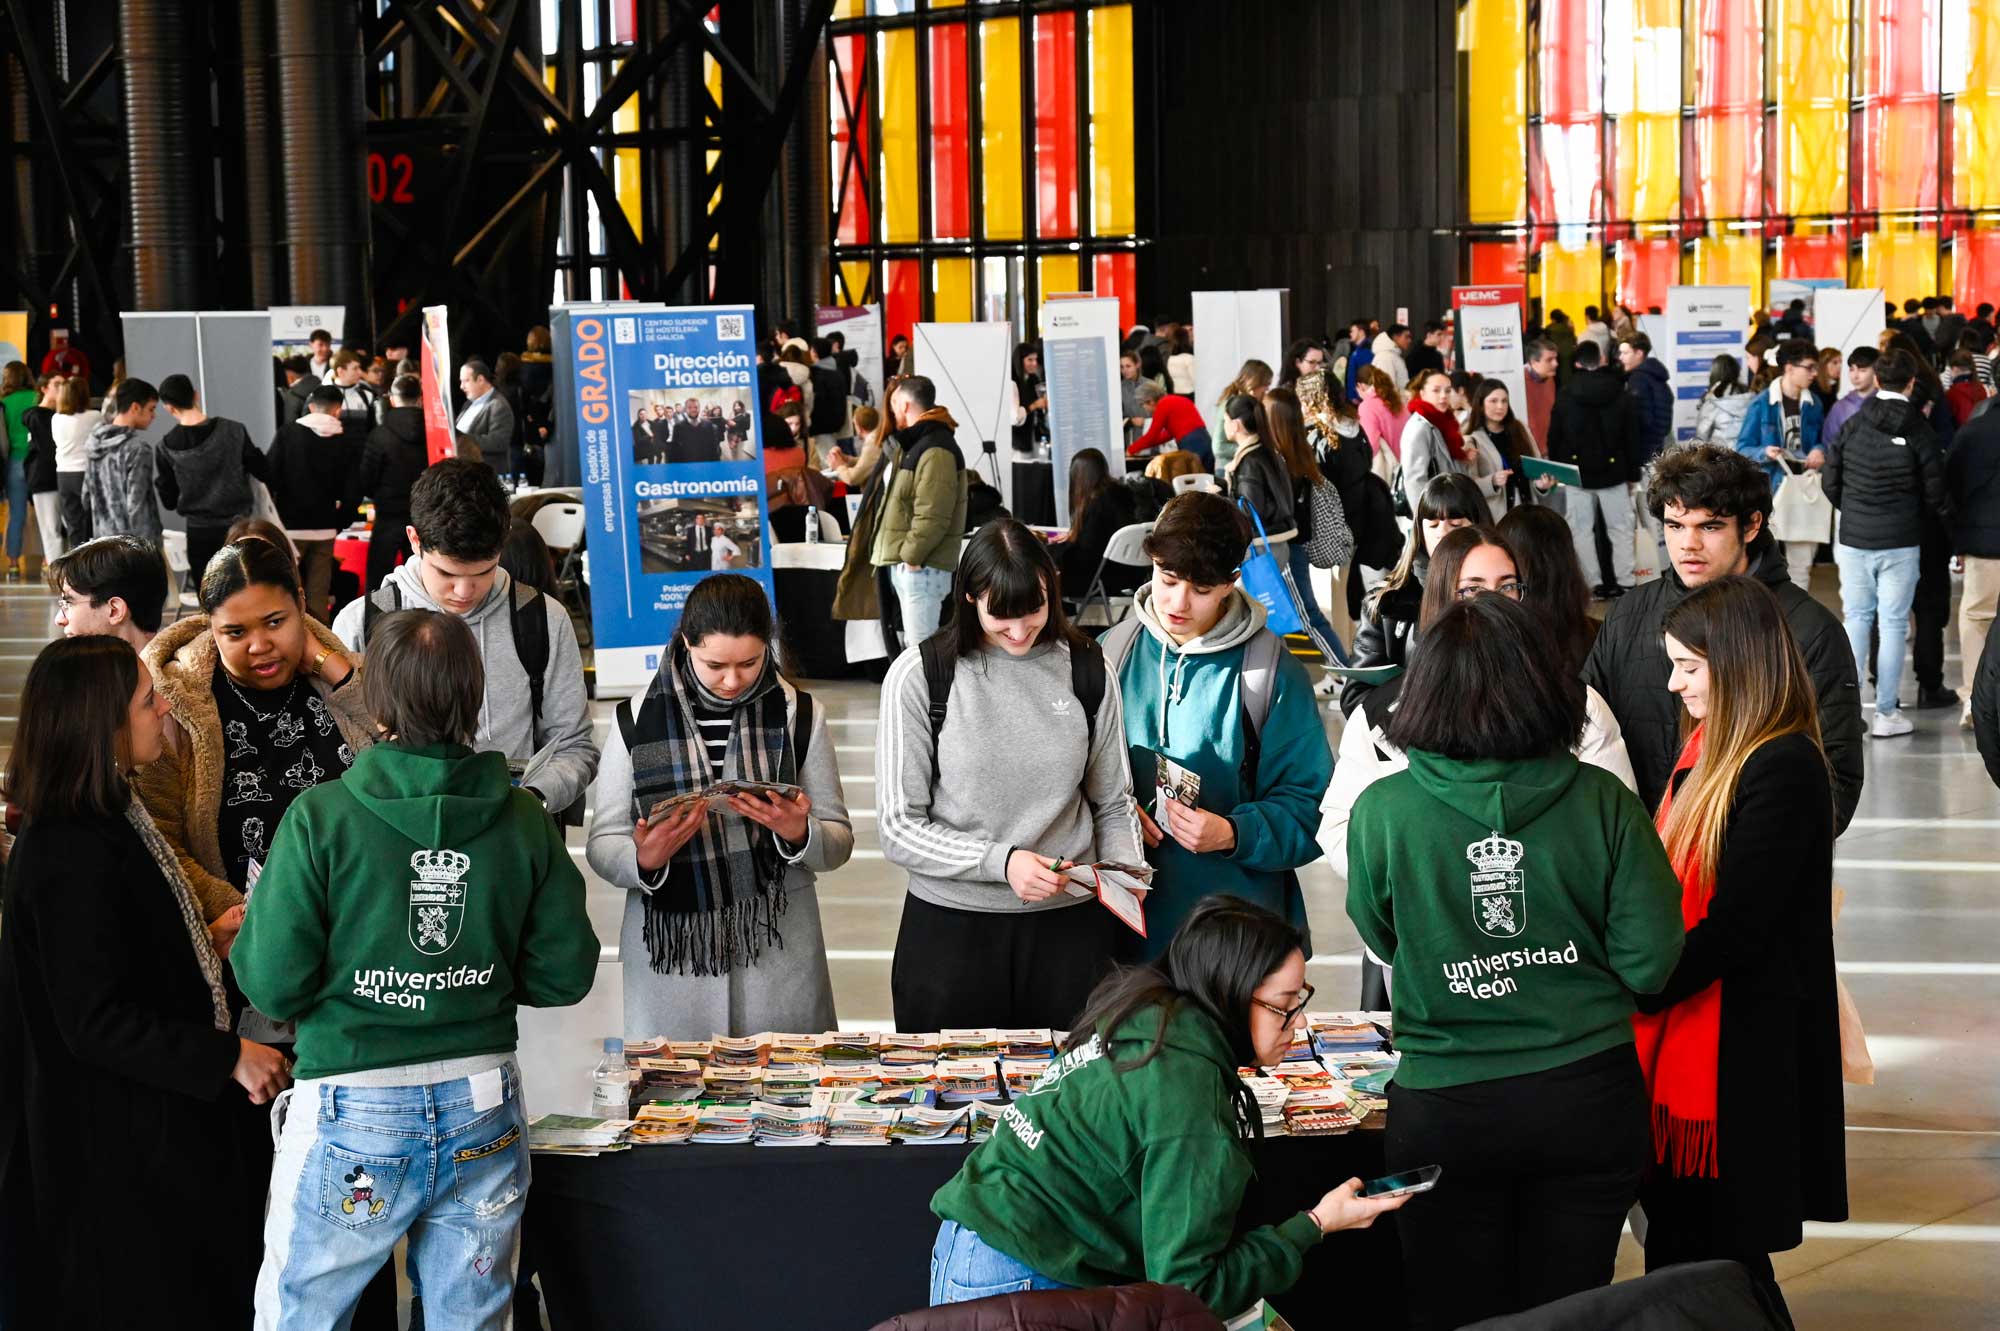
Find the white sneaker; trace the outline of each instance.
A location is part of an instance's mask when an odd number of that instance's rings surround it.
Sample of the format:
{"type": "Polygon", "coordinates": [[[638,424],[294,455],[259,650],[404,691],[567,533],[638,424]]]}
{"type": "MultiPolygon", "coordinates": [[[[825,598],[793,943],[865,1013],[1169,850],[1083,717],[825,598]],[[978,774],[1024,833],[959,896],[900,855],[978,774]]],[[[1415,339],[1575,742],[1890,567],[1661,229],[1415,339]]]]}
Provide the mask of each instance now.
{"type": "Polygon", "coordinates": [[[1870,730],[1874,738],[1888,738],[1908,735],[1914,732],[1915,726],[1900,710],[1876,714],[1870,730]]]}
{"type": "Polygon", "coordinates": [[[1323,677],[1314,685],[1314,694],[1318,697],[1330,697],[1337,693],[1342,681],[1336,676],[1330,673],[1323,673],[1323,677]]]}
{"type": "Polygon", "coordinates": [[[1971,731],[1974,727],[1970,701],[1968,701],[1962,711],[1958,727],[1963,731],[1971,731]]]}

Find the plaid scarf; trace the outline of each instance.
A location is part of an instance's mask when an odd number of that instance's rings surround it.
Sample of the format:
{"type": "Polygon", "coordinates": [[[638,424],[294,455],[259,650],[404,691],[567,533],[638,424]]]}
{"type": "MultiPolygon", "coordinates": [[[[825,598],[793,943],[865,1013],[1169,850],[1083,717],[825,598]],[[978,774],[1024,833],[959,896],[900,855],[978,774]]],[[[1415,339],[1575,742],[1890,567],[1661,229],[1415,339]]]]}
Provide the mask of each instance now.
{"type": "MultiPolygon", "coordinates": [[[[704,827],[672,857],[663,887],[645,895],[643,935],[654,971],[716,976],[758,959],[766,943],[783,946],[776,922],[787,906],[784,882],[786,867],[770,830],[735,814],[710,811],[704,827]]],[[[685,645],[676,635],[667,660],[644,695],[635,717],[636,742],[632,750],[636,815],[641,817],[659,800],[703,788],[711,782],[712,768],[695,715],[696,703],[711,711],[734,714],[723,774],[726,779],[797,783],[796,760],[789,747],[788,696],[771,657],[757,683],[733,700],[715,697],[695,677],[685,645]]]]}

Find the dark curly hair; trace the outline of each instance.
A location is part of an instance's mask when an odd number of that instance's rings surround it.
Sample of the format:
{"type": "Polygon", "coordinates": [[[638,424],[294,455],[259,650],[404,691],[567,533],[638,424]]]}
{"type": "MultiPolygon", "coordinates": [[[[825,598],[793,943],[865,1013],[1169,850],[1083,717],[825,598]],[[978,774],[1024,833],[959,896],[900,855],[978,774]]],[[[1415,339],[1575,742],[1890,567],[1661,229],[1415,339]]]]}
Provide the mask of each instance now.
{"type": "Polygon", "coordinates": [[[1718,517],[1737,517],[1740,530],[1746,530],[1751,516],[1760,518],[1760,527],[1768,526],[1772,502],[1771,484],[1761,467],[1733,448],[1714,444],[1687,444],[1666,449],[1649,467],[1646,483],[1647,507],[1654,518],[1662,521],[1669,503],[1687,510],[1702,510],[1718,517]]]}
{"type": "Polygon", "coordinates": [[[1162,508],[1142,548],[1165,571],[1201,586],[1217,586],[1231,582],[1248,551],[1250,524],[1234,504],[1214,493],[1190,491],[1173,498],[1162,508]]]}
{"type": "Polygon", "coordinates": [[[429,467],[410,489],[411,523],[424,550],[448,559],[473,562],[499,557],[510,525],[508,496],[491,466],[462,459],[445,459],[429,467]]]}

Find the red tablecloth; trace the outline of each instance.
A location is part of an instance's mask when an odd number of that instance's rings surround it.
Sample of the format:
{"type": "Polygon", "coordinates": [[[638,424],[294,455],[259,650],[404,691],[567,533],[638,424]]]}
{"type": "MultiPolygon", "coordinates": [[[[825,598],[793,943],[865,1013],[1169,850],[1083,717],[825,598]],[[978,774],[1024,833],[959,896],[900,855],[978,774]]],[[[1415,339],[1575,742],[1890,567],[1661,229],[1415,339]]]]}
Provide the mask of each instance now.
{"type": "Polygon", "coordinates": [[[336,562],[341,569],[354,575],[365,590],[367,583],[367,562],[370,545],[370,533],[364,529],[350,529],[336,536],[334,550],[336,562]]]}

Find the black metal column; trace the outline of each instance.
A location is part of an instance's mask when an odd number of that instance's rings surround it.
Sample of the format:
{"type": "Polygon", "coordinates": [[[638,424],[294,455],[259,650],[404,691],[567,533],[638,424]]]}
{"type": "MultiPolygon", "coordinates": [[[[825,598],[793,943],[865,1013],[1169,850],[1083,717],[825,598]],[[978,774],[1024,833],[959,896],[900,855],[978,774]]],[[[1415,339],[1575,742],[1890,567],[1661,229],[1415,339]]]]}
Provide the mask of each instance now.
{"type": "Polygon", "coordinates": [[[301,304],[345,304],[350,326],[362,327],[362,278],[368,231],[361,63],[356,6],[326,0],[278,0],[273,62],[281,117],[282,195],[288,230],[286,258],[290,299],[301,304]]]}
{"type": "Polygon", "coordinates": [[[193,56],[202,47],[190,39],[193,31],[206,29],[186,0],[125,0],[119,10],[130,186],[129,209],[134,308],[141,311],[195,309],[202,305],[201,217],[208,201],[209,181],[198,174],[196,115],[206,124],[206,82],[193,56]]]}

